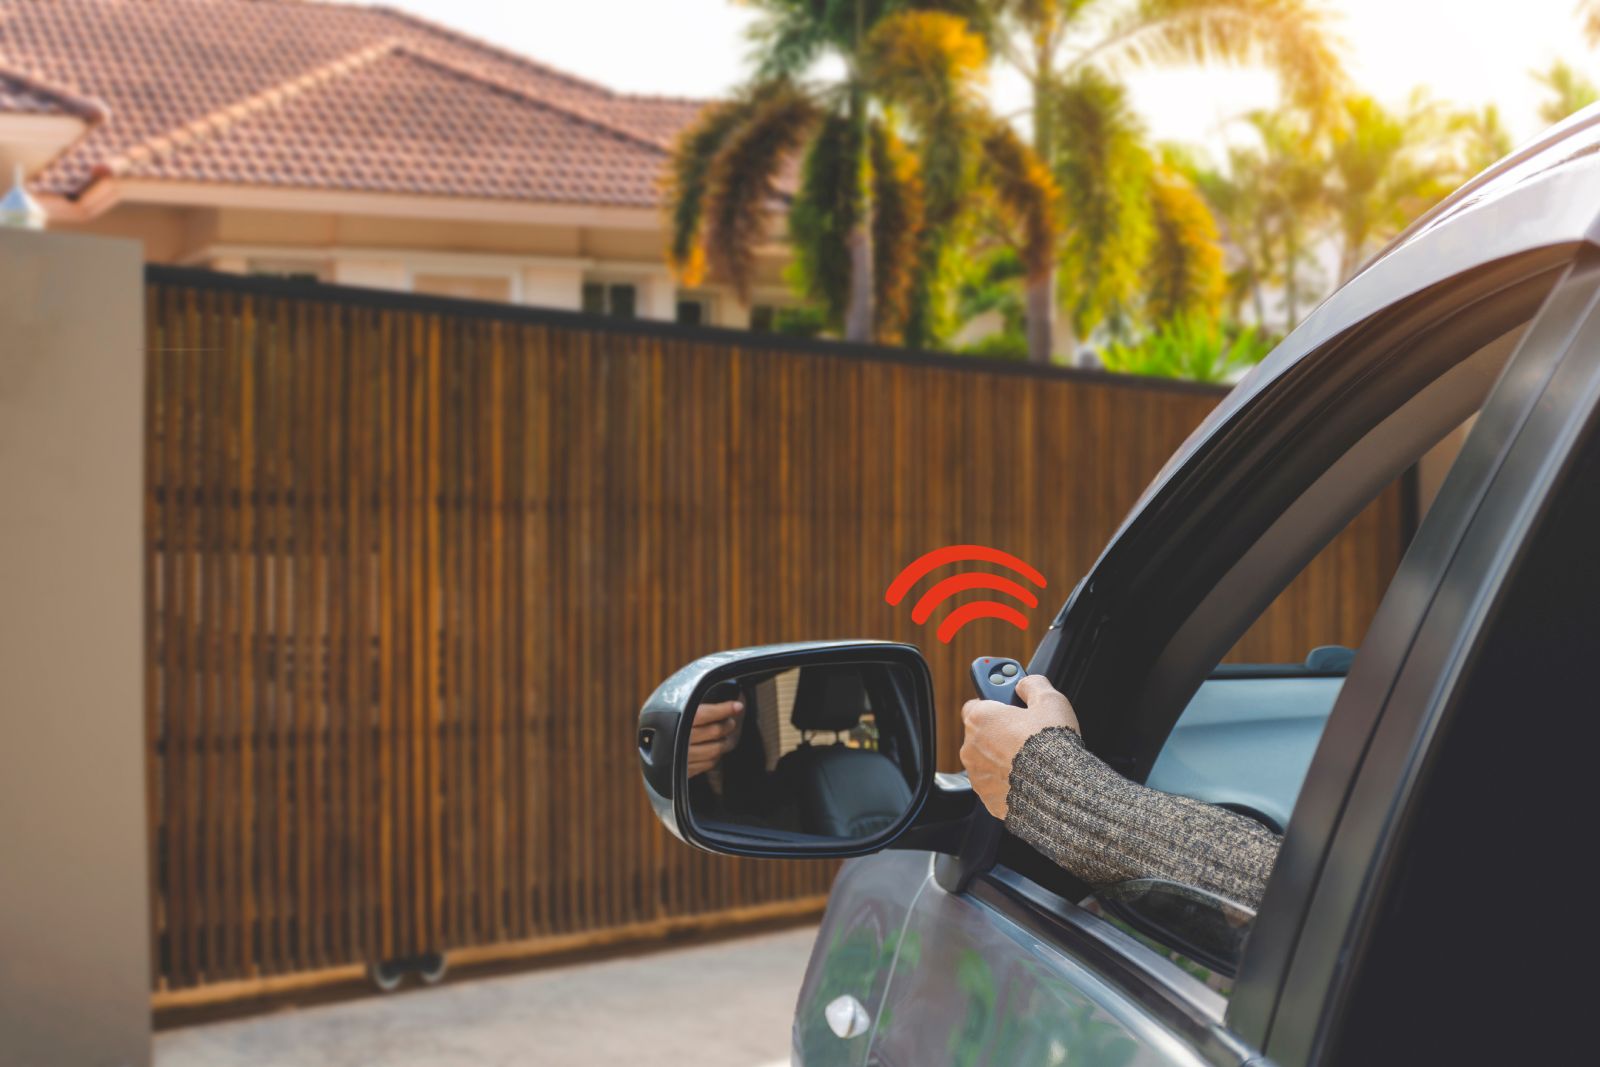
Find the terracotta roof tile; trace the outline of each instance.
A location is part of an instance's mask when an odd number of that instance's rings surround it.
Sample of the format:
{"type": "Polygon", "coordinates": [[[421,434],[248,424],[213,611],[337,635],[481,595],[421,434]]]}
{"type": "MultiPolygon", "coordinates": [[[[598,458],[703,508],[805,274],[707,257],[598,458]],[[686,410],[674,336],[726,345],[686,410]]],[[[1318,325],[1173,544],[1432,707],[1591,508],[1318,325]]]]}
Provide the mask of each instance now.
{"type": "Polygon", "coordinates": [[[661,151],[645,140],[601,126],[431,56],[396,44],[378,46],[279,90],[242,103],[120,157],[112,166],[116,173],[139,178],[190,179],[324,189],[651,207],[657,202],[661,151]]]}
{"type": "Polygon", "coordinates": [[[615,204],[658,203],[661,169],[673,139],[704,105],[700,102],[619,94],[495,46],[386,8],[279,0],[0,0],[0,69],[28,72],[71,93],[106,101],[106,118],[34,178],[36,188],[76,196],[101,174],[250,184],[615,204]]]}

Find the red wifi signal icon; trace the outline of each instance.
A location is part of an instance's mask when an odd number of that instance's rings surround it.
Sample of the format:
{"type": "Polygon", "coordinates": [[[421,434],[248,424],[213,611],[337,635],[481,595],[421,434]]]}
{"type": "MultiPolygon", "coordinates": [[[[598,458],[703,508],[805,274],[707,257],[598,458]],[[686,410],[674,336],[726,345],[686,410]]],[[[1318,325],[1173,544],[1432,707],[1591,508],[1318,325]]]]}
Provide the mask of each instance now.
{"type": "MultiPolygon", "coordinates": [[[[893,581],[885,594],[885,602],[898,606],[920,579],[941,566],[963,562],[986,562],[1007,567],[1040,588],[1046,587],[1047,581],[1040,572],[1010,553],[980,545],[954,545],[930,551],[905,567],[893,581]]],[[[952,575],[936,583],[912,607],[912,620],[919,624],[925,623],[934,610],[955,594],[974,589],[987,589],[1005,593],[1031,608],[1037,607],[1038,599],[1032,591],[1015,581],[997,574],[976,572],[952,575]]],[[[1022,630],[1027,630],[1028,621],[1022,613],[1005,604],[990,600],[965,603],[951,611],[938,626],[937,638],[947,645],[959,630],[969,622],[984,618],[1001,619],[1022,630]]]]}

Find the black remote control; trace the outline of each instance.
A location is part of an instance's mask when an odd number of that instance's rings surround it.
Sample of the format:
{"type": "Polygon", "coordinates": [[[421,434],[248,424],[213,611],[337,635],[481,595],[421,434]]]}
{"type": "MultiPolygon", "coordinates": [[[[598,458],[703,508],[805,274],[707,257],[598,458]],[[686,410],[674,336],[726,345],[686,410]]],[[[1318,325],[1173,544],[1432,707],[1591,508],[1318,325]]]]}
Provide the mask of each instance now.
{"type": "Polygon", "coordinates": [[[1001,657],[980,657],[973,661],[971,669],[975,687],[980,697],[1022,707],[1024,702],[1015,692],[1016,683],[1027,673],[1018,660],[1001,657]]]}

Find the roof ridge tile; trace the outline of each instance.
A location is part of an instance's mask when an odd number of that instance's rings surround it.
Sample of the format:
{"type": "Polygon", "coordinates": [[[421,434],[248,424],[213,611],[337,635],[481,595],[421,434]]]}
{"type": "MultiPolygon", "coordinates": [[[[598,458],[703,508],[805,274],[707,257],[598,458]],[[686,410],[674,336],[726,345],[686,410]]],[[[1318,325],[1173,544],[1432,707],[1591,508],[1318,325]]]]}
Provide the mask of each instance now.
{"type": "Polygon", "coordinates": [[[0,56],[0,78],[9,80],[36,94],[49,97],[60,103],[69,111],[90,122],[104,121],[111,111],[104,101],[61,85],[32,71],[11,65],[0,56]]]}

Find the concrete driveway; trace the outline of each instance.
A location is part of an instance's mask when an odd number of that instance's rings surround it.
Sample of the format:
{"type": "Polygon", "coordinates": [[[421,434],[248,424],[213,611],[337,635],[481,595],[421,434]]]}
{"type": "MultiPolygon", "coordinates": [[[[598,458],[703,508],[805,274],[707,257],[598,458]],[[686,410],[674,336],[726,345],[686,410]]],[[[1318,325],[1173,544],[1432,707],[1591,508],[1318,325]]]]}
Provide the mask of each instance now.
{"type": "Polygon", "coordinates": [[[505,976],[490,977],[369,998],[163,1032],[155,1038],[155,1067],[561,1067],[658,1064],[700,1067],[771,1067],[787,1063],[793,1009],[815,931],[814,926],[712,944],[505,976]]]}

